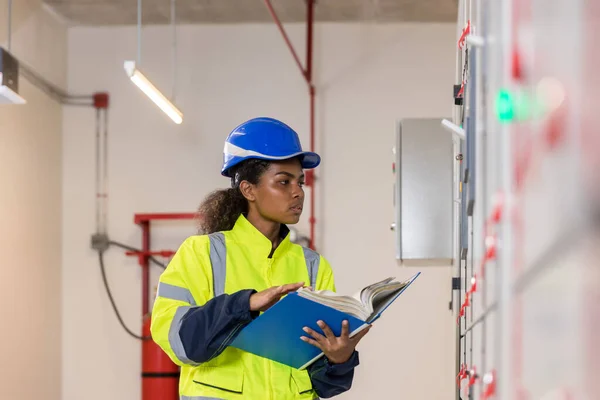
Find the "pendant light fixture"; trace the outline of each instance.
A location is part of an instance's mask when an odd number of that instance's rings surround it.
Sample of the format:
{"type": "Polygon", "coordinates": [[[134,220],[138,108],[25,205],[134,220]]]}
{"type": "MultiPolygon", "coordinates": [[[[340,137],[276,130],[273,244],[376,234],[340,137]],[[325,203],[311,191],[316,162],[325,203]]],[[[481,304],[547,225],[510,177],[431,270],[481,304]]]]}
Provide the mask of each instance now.
{"type": "MultiPolygon", "coordinates": [[[[129,60],[124,62],[124,68],[127,75],[134,84],[168,116],[169,116],[174,123],[179,124],[183,123],[183,114],[174,103],[175,87],[175,73],[173,76],[173,91],[170,99],[165,96],[140,70],[141,58],[141,28],[142,6],[142,0],[138,0],[137,19],[137,57],[136,61],[129,60]]],[[[173,71],[175,71],[176,65],[176,51],[175,28],[175,0],[171,0],[171,21],[173,29],[173,71]]]]}

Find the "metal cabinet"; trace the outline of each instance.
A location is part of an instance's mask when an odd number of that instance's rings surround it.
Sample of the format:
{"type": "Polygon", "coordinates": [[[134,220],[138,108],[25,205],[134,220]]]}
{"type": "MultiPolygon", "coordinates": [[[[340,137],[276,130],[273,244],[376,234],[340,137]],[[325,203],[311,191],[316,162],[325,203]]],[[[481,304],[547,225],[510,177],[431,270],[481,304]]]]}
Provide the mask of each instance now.
{"type": "Polygon", "coordinates": [[[429,265],[436,266],[453,265],[453,162],[454,157],[452,135],[441,127],[442,118],[428,118],[426,119],[402,119],[397,123],[396,142],[393,150],[394,158],[394,201],[395,220],[392,226],[396,239],[396,258],[403,265],[429,265]]]}

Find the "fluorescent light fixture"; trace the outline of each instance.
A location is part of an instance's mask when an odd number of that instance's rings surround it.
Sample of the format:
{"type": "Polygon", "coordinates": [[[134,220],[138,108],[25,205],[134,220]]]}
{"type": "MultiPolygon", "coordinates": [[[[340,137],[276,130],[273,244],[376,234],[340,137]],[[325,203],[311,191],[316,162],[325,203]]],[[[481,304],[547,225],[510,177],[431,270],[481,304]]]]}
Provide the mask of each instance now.
{"type": "Polygon", "coordinates": [[[124,68],[131,81],[144,93],[165,113],[177,124],[181,124],[183,120],[183,113],[168,99],[136,68],[135,61],[124,61],[124,68]]]}
{"type": "Polygon", "coordinates": [[[0,104],[20,104],[18,105],[26,104],[26,100],[8,86],[2,84],[2,74],[0,71],[0,104]]]}
{"type": "Polygon", "coordinates": [[[13,55],[0,46],[0,104],[25,104],[26,102],[24,98],[19,95],[19,62],[13,55]]]}

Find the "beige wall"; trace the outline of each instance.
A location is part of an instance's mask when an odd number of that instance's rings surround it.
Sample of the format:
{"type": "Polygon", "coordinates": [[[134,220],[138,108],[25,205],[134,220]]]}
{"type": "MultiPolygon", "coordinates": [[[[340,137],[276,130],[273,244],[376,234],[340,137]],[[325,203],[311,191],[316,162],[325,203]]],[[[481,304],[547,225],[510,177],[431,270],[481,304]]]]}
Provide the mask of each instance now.
{"type": "MultiPolygon", "coordinates": [[[[59,105],[22,78],[19,91],[29,102],[25,105],[0,105],[0,256],[2,260],[0,269],[0,319],[2,326],[0,333],[0,398],[26,400],[42,399],[57,400],[61,399],[61,215],[61,152],[62,112],[59,105]]],[[[66,84],[67,29],[42,7],[40,0],[13,0],[13,22],[12,53],[47,78],[58,84],[66,84]]],[[[0,43],[5,48],[7,28],[7,0],[0,0],[0,43]]]]}
{"type": "MultiPolygon", "coordinates": [[[[306,86],[275,25],[181,26],[178,33],[177,102],[184,111],[184,124],[175,126],[126,79],[122,61],[136,57],[136,28],[74,28],[69,31],[69,89],[74,92],[109,90],[111,97],[109,132],[110,137],[109,232],[112,238],[138,247],[141,243],[140,230],[133,223],[133,213],[193,211],[202,197],[215,188],[229,184],[219,174],[224,139],[229,130],[244,119],[263,114],[282,118],[301,132],[304,145],[308,144],[308,102],[306,86]]],[[[316,26],[315,68],[317,80],[318,148],[325,159],[318,171],[317,245],[334,266],[339,292],[355,292],[360,286],[390,275],[405,277],[415,272],[395,265],[393,235],[389,228],[393,219],[391,162],[396,120],[403,117],[437,117],[450,115],[456,28],[452,25],[396,25],[326,24],[316,26]]],[[[90,236],[94,231],[94,118],[86,109],[68,108],[64,113],[63,310],[64,400],[139,399],[140,387],[140,343],[126,335],[118,324],[103,287],[96,254],[89,247],[90,236]]],[[[425,268],[421,278],[377,324],[361,346],[362,361],[353,389],[340,399],[390,399],[441,400],[454,398],[454,320],[448,309],[451,272],[446,268],[425,268]]],[[[125,321],[132,330],[140,331],[140,270],[135,260],[116,249],[108,251],[106,262],[109,283],[125,321]]],[[[172,85],[170,28],[149,26],[143,30],[142,70],[169,95],[172,85]]],[[[195,229],[190,223],[156,224],[152,239],[156,249],[174,248],[195,229]]],[[[304,53],[304,25],[287,27],[300,55],[304,53]]],[[[306,234],[308,225],[306,214],[298,227],[306,234]]]]}

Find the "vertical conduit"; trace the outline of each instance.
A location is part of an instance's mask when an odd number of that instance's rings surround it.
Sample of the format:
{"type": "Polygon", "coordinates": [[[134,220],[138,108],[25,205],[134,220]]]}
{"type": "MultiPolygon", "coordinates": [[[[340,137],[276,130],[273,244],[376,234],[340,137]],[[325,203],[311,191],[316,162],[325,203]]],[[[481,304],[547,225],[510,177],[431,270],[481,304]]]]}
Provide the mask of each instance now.
{"type": "MultiPolygon", "coordinates": [[[[304,68],[297,54],[270,1],[271,0],[265,0],[265,4],[269,11],[293,57],[308,85],[309,97],[309,112],[310,140],[309,144],[311,153],[315,151],[315,102],[316,90],[312,80],[313,35],[314,17],[314,0],[307,0],[307,42],[306,47],[307,51],[306,58],[306,68],[304,68]]],[[[314,250],[315,248],[315,225],[316,221],[315,214],[315,187],[314,170],[307,171],[307,184],[311,187],[310,198],[310,215],[309,219],[310,227],[310,242],[309,247],[314,250]]]]}

